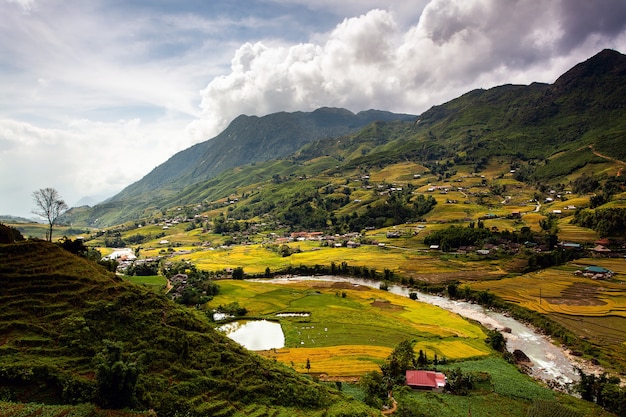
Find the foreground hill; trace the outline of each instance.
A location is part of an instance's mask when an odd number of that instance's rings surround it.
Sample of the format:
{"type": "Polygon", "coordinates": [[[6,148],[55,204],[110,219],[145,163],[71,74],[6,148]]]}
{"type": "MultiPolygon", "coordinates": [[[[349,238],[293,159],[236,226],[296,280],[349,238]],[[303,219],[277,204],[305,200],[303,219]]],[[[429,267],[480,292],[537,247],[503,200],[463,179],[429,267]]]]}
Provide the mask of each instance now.
{"type": "Polygon", "coordinates": [[[11,245],[0,245],[0,335],[0,389],[4,399],[55,404],[93,402],[105,407],[120,408],[154,409],[161,416],[188,413],[192,415],[284,415],[334,415],[337,412],[369,414],[365,406],[349,401],[285,367],[267,361],[249,352],[212,329],[205,317],[196,312],[179,307],[163,297],[137,286],[124,282],[88,260],[75,256],[52,244],[30,241],[11,245]]]}
{"type": "Polygon", "coordinates": [[[109,201],[91,208],[74,209],[67,217],[75,224],[104,226],[148,216],[178,205],[195,204],[227,197],[240,187],[271,180],[275,182],[295,176],[307,178],[320,174],[349,176],[360,170],[361,174],[374,167],[380,168],[406,162],[419,164],[432,174],[445,179],[460,167],[472,172],[480,172],[495,160],[516,170],[516,179],[534,184],[557,183],[586,165],[607,160],[626,160],[623,142],[626,132],[625,104],[622,98],[626,95],[626,56],[611,50],[605,50],[577,65],[557,79],[554,84],[505,85],[487,90],[475,90],[447,103],[431,108],[416,120],[404,121],[399,116],[378,112],[354,115],[335,109],[321,109],[311,113],[279,113],[261,118],[242,116],[216,138],[183,151],[109,201]],[[355,133],[349,133],[345,121],[353,127],[364,126],[355,120],[366,121],[377,120],[355,133]],[[313,120],[321,119],[335,128],[320,132],[313,120]]]}

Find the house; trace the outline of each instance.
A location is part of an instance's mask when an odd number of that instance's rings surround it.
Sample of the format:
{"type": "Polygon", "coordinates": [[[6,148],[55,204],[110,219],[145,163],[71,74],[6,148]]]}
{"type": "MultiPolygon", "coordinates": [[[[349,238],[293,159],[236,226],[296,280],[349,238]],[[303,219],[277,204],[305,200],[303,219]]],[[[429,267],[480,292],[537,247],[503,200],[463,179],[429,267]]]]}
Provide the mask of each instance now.
{"type": "Polygon", "coordinates": [[[610,240],[607,238],[602,238],[594,242],[595,245],[609,246],[610,244],[610,240]]]}
{"type": "Polygon", "coordinates": [[[441,393],[444,389],[447,379],[443,373],[433,371],[415,370],[406,370],[406,385],[414,389],[429,390],[441,393]]]}
{"type": "Polygon", "coordinates": [[[608,269],[602,267],[596,266],[589,266],[584,269],[583,274],[585,276],[590,277],[593,279],[601,279],[610,278],[613,276],[614,272],[608,269]]]}
{"type": "Polygon", "coordinates": [[[582,245],[578,243],[565,242],[561,242],[559,245],[564,249],[576,250],[580,250],[582,249],[582,245]]]}
{"type": "Polygon", "coordinates": [[[592,247],[592,251],[598,253],[607,253],[611,252],[611,250],[605,246],[601,245],[596,245],[593,249],[592,247]]]}

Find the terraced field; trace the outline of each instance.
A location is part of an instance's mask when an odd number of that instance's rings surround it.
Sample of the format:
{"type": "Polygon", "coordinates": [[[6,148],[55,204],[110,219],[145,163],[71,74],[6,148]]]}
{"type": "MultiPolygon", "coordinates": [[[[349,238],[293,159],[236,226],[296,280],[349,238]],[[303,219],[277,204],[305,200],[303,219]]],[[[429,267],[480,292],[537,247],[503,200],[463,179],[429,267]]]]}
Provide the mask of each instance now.
{"type": "Polygon", "coordinates": [[[571,330],[580,337],[587,339],[596,345],[621,369],[626,369],[626,363],[624,359],[626,352],[626,262],[622,259],[595,259],[585,258],[564,266],[549,269],[516,277],[487,282],[474,282],[470,284],[473,289],[490,291],[504,299],[542,313],[571,330]],[[590,265],[596,265],[613,270],[616,274],[613,279],[607,280],[593,279],[574,274],[576,270],[581,270],[590,265]]]}
{"type": "MultiPolygon", "coordinates": [[[[107,398],[97,371],[111,363],[112,374],[126,367],[138,367],[135,405],[167,414],[169,410],[186,410],[193,415],[232,415],[325,416],[334,406],[344,406],[347,400],[282,365],[261,359],[215,331],[203,313],[176,304],[152,291],[125,281],[91,261],[74,255],[51,243],[28,241],[11,245],[0,244],[0,376],[0,391],[3,399],[39,404],[0,403],[0,415],[53,416],[130,416],[134,413],[101,413],[96,409],[46,408],[40,404],[95,403],[105,407],[107,398]],[[277,394],[286,390],[293,394],[277,394]]],[[[369,416],[366,405],[355,404],[356,408],[369,416]]]]}

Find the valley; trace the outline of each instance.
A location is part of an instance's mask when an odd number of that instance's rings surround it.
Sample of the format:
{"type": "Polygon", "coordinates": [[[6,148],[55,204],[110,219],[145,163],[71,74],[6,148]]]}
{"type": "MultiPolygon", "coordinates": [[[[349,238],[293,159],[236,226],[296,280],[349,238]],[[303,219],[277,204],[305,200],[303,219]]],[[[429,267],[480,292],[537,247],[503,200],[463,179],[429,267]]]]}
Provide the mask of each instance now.
{"type": "Polygon", "coordinates": [[[103,408],[117,408],[93,393],[101,385],[96,368],[115,358],[130,372],[142,362],[135,393],[124,405],[137,409],[156,408],[160,415],[176,415],[179,409],[194,415],[295,415],[377,416],[392,387],[400,409],[420,407],[433,416],[463,415],[470,406],[475,415],[543,416],[537,409],[566,406],[585,416],[612,415],[593,402],[620,414],[619,404],[601,402],[605,394],[586,390],[613,390],[610,398],[626,398],[615,379],[626,375],[626,182],[623,177],[625,124],[624,107],[626,56],[607,49],[563,74],[554,84],[505,85],[488,90],[476,90],[415,116],[324,108],[312,113],[237,118],[224,134],[178,154],[115,197],[93,207],[69,209],[54,236],[65,236],[58,245],[42,242],[47,225],[8,223],[30,240],[0,245],[2,292],[0,378],[10,401],[34,399],[47,404],[99,401],[103,408]],[[503,345],[508,331],[490,329],[419,300],[417,292],[482,306],[531,326],[590,369],[602,369],[610,375],[581,376],[581,400],[561,391],[572,387],[541,384],[529,377],[523,360],[512,358],[503,345]],[[414,392],[397,383],[396,355],[408,343],[420,367],[441,369],[461,379],[468,372],[475,383],[464,395],[414,392]],[[215,310],[234,319],[279,320],[285,336],[285,347],[251,353],[216,331],[215,310]],[[342,276],[379,282],[379,289],[344,283],[292,282],[286,287],[263,279],[296,276],[342,276]],[[73,239],[86,247],[77,257],[60,248],[73,239]],[[289,144],[272,154],[280,130],[289,144]],[[394,286],[406,287],[409,297],[400,297],[386,290],[394,286]],[[376,396],[367,389],[383,370],[376,396]],[[277,313],[306,313],[310,315],[276,318],[277,313]],[[201,156],[213,157],[211,167],[202,166],[201,156]],[[342,119],[352,125],[360,117],[362,124],[348,130],[342,119]]]}

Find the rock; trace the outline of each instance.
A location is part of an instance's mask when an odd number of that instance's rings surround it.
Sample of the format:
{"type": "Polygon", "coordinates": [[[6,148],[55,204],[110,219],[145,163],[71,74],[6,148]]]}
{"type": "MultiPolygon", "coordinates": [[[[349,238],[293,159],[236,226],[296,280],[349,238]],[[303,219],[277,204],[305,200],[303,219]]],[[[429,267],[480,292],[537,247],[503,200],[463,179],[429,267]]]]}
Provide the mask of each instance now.
{"type": "Polygon", "coordinates": [[[514,356],[516,362],[519,363],[531,363],[531,361],[529,357],[522,351],[516,348],[513,352],[513,358],[514,356]]]}

